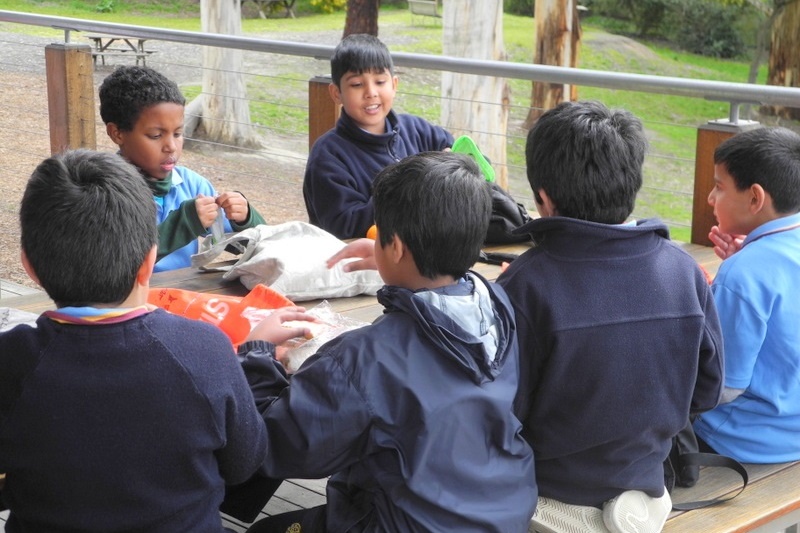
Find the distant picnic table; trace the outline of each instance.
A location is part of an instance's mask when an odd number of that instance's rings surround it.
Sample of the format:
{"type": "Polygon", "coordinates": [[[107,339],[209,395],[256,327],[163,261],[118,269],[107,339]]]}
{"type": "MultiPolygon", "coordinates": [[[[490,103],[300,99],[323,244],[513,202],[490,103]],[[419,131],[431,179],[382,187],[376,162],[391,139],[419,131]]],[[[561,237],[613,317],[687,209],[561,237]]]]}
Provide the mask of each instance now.
{"type": "Polygon", "coordinates": [[[92,58],[96,67],[98,56],[101,60],[101,64],[105,65],[106,57],[112,56],[123,57],[130,57],[135,56],[137,66],[141,62],[142,66],[146,66],[146,58],[156,51],[146,49],[147,38],[121,36],[117,35],[101,34],[87,34],[83,36],[92,41],[92,58]]]}

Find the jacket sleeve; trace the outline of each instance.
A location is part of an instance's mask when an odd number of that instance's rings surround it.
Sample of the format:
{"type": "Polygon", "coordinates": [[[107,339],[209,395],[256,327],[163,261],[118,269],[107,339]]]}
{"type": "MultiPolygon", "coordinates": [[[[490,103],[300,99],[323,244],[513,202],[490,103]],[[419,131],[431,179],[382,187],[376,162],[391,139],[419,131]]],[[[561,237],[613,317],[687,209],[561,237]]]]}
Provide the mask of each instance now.
{"type": "Polygon", "coordinates": [[[703,288],[705,321],[704,334],[701,340],[698,367],[698,374],[690,409],[692,416],[716,407],[719,402],[723,390],[724,380],[724,368],[722,331],[713,295],[706,284],[703,288]]]}
{"type": "Polygon", "coordinates": [[[336,339],[323,347],[324,352],[319,352],[307,360],[299,371],[292,376],[290,387],[281,366],[273,357],[274,350],[266,342],[260,347],[246,344],[244,348],[249,353],[240,353],[243,368],[254,394],[258,408],[266,424],[269,444],[262,471],[268,476],[277,479],[293,478],[317,478],[326,476],[343,469],[363,456],[369,440],[370,411],[365,400],[351,382],[348,374],[342,367],[336,353],[339,344],[336,339]]]}
{"type": "Polygon", "coordinates": [[[265,225],[266,221],[261,215],[253,206],[248,200],[248,218],[241,224],[229,220],[230,224],[232,230],[238,232],[248,228],[260,225],[265,225]]]}
{"type": "Polygon", "coordinates": [[[229,348],[223,354],[223,366],[219,369],[220,373],[215,376],[215,381],[224,383],[228,388],[223,405],[225,421],[225,437],[224,446],[215,452],[221,474],[227,484],[234,485],[246,481],[258,470],[267,451],[267,438],[266,429],[253,404],[253,398],[242,371],[229,348]]]}
{"type": "Polygon", "coordinates": [[[207,230],[201,224],[195,206],[195,200],[191,199],[181,203],[179,208],[170,212],[164,220],[158,226],[157,261],[186,245],[198,237],[205,234],[207,230]]]}

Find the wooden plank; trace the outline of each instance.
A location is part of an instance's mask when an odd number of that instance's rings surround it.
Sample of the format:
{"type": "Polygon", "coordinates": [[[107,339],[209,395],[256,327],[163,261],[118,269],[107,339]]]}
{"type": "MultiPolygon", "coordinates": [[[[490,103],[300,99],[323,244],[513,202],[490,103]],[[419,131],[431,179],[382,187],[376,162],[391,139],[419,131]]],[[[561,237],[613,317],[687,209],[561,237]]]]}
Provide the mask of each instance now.
{"type": "MultiPolygon", "coordinates": [[[[776,531],[784,526],[773,525],[785,518],[791,523],[799,519],[800,511],[800,462],[781,465],[759,465],[765,468],[760,473],[768,473],[751,482],[742,494],[730,501],[709,508],[685,512],[670,519],[664,529],[664,533],[693,533],[705,531],[711,531],[719,533],[739,533],[753,531],[763,527],[776,531]]],[[[748,465],[748,473],[755,465],[748,465]]]]}
{"type": "MultiPolygon", "coordinates": [[[[702,468],[699,481],[694,487],[688,488],[676,487],[672,495],[673,503],[680,503],[713,499],[734,494],[741,485],[741,477],[732,470],[724,468],[702,468]]],[[[744,465],[748,473],[749,483],[754,483],[792,466],[795,463],[785,463],[781,464],[748,464],[744,465]]],[[[673,511],[671,517],[676,517],[686,512],[697,512],[695,511],[673,511]]]]}

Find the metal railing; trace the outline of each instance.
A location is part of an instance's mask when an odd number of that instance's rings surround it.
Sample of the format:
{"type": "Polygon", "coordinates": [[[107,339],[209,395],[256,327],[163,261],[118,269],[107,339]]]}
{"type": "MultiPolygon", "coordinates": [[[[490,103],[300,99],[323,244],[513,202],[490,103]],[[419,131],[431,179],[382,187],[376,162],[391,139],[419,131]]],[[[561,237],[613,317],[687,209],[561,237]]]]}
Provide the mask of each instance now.
{"type": "MultiPolygon", "coordinates": [[[[729,122],[738,122],[738,105],[746,104],[775,105],[800,108],[800,89],[796,88],[625,73],[517,63],[398,52],[392,52],[392,57],[396,65],[433,70],[561,84],[566,84],[700,98],[731,103],[729,122]]],[[[246,37],[174,30],[15,12],[0,10],[0,21],[48,27],[65,30],[65,42],[70,42],[70,31],[95,32],[200,45],[214,46],[267,53],[284,54],[328,60],[333,50],[333,46],[262,39],[246,37]]]]}
{"type": "MultiPolygon", "coordinates": [[[[467,74],[552,83],[695,98],[728,103],[730,108],[727,120],[713,120],[719,117],[707,117],[709,133],[703,141],[704,127],[699,129],[695,166],[695,184],[693,192],[677,193],[694,196],[692,214],[692,241],[704,243],[708,225],[714,222],[704,200],[710,185],[713,165],[709,164],[709,155],[722,139],[719,132],[729,136],[736,132],[743,122],[739,117],[739,105],[744,104],[758,104],[800,108],[800,89],[705,80],[557,67],[500,61],[479,60],[433,55],[393,52],[392,56],[397,66],[441,72],[446,71],[467,74]]],[[[249,37],[201,33],[14,12],[0,10],[0,21],[54,28],[64,32],[64,41],[69,44],[73,31],[102,33],[196,45],[222,47],[267,54],[282,54],[328,61],[334,47],[329,45],[282,41],[249,37]]],[[[330,110],[315,108],[311,103],[308,112],[309,117],[334,117],[330,110]]]]}

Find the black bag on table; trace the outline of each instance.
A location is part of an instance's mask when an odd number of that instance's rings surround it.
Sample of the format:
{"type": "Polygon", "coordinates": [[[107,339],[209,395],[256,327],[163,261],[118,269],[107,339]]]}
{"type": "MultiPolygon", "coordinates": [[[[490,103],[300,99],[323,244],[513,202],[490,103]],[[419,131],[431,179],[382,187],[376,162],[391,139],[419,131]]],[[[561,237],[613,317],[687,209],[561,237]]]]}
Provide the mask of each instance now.
{"type": "Polygon", "coordinates": [[[727,497],[680,503],[673,503],[673,509],[683,511],[698,509],[707,507],[733,499],[744,490],[748,482],[748,474],[744,466],[733,458],[713,453],[699,452],[699,445],[690,419],[686,425],[672,440],[672,446],[669,454],[664,463],[664,472],[665,486],[671,494],[675,487],[693,487],[700,478],[700,466],[729,468],[737,472],[742,478],[743,484],[740,490],[727,497]]]}
{"type": "Polygon", "coordinates": [[[494,182],[490,182],[492,201],[492,211],[489,228],[484,244],[503,244],[520,243],[530,240],[530,236],[526,234],[518,235],[513,235],[512,231],[532,220],[528,214],[527,209],[502,188],[494,182]]]}

